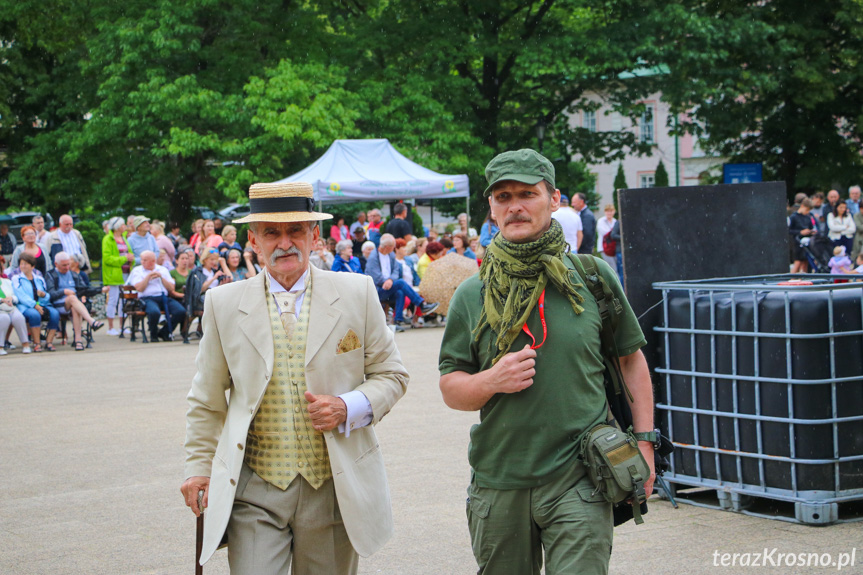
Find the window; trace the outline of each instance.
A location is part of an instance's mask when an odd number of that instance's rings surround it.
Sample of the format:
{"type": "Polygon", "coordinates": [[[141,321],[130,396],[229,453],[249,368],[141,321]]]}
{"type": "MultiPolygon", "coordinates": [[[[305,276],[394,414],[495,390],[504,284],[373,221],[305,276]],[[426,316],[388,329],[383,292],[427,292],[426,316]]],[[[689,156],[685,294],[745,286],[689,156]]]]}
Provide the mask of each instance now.
{"type": "Polygon", "coordinates": [[[651,174],[640,174],[640,188],[650,188],[654,187],[655,183],[655,176],[652,172],[651,174]]]}
{"type": "Polygon", "coordinates": [[[649,103],[645,105],[645,110],[642,114],[639,123],[639,140],[643,143],[654,143],[654,114],[655,104],[649,103]]]}
{"type": "Polygon", "coordinates": [[[596,132],[597,128],[596,123],[596,111],[585,111],[582,115],[582,127],[592,132],[596,132]]]}

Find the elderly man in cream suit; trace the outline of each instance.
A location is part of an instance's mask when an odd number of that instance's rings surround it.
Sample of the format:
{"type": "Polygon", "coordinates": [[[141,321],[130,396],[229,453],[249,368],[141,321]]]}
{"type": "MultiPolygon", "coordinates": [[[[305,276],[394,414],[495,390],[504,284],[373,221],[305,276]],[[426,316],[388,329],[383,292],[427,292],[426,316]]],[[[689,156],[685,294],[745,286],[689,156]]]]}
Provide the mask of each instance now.
{"type": "Polygon", "coordinates": [[[405,393],[408,378],[370,277],[364,275],[332,273],[309,266],[309,253],[320,233],[316,222],[332,216],[315,212],[311,185],[301,183],[253,185],[250,190],[251,214],[237,222],[250,222],[250,241],[266,271],[247,281],[234,282],[209,291],[205,300],[202,338],[196,362],[197,370],[188,399],[185,481],[181,489],[188,506],[199,515],[199,491],[207,508],[201,564],[209,559],[227,533],[229,562],[232,574],[337,574],[357,572],[358,555],[367,556],[379,549],[393,534],[391,508],[382,455],[373,427],[405,393]]]}

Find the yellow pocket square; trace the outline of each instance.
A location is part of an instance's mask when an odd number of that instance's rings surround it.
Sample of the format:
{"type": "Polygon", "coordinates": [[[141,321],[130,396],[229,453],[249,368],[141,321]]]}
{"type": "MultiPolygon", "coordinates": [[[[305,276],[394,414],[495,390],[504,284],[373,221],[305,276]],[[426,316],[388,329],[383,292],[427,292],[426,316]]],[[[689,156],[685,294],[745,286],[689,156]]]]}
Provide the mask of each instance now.
{"type": "Polygon", "coordinates": [[[345,336],[339,341],[337,348],[337,355],[352,351],[361,347],[359,338],[355,332],[351,329],[349,329],[345,336]]]}

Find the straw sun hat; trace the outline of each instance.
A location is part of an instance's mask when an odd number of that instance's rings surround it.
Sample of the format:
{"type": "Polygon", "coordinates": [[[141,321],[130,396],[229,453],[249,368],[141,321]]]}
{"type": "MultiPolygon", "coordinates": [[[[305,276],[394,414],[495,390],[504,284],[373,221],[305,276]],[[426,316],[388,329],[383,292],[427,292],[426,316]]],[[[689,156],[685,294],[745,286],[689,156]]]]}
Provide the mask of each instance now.
{"type": "Polygon", "coordinates": [[[333,215],[314,211],[313,187],[310,183],[296,182],[284,183],[257,183],[252,185],[249,192],[251,213],[247,216],[233,221],[233,223],[268,222],[277,222],[281,223],[305,221],[317,221],[331,219],[333,215]]]}

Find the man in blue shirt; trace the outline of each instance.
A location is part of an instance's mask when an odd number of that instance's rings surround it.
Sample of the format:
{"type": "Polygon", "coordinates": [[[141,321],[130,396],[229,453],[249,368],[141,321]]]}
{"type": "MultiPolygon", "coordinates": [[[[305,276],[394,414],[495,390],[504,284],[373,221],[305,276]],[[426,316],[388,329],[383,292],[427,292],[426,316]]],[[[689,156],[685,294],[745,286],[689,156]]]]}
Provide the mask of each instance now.
{"type": "Polygon", "coordinates": [[[402,268],[396,261],[394,252],[395,246],[395,238],[390,234],[386,233],[381,236],[379,248],[371,253],[366,264],[365,273],[372,277],[377,290],[380,301],[384,302],[395,298],[394,322],[398,325],[410,325],[410,322],[405,321],[403,315],[405,296],[420,308],[423,314],[431,313],[438,307],[439,303],[425,303],[423,298],[402,278],[402,268]]]}
{"type": "Polygon", "coordinates": [[[94,332],[102,327],[103,323],[93,319],[82,300],[86,287],[80,275],[71,270],[71,257],[68,253],[60,251],[56,254],[54,260],[55,267],[47,273],[46,282],[46,287],[52,303],[62,314],[71,315],[73,322],[73,330],[76,350],[83,351],[84,347],[82,336],[82,320],[87,322],[94,332]]]}
{"type": "Polygon", "coordinates": [[[136,216],[133,220],[133,226],[136,232],[127,236],[127,241],[129,249],[135,255],[135,264],[141,264],[141,254],[145,251],[150,251],[154,253],[160,253],[154,236],[150,232],[150,219],[144,216],[136,216]]]}

